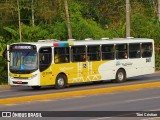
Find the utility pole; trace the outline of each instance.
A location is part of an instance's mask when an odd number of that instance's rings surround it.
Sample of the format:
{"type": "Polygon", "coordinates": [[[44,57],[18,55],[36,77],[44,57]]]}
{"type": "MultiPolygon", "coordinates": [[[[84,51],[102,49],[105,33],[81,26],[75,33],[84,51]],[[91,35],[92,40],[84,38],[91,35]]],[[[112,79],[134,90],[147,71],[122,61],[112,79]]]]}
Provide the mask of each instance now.
{"type": "Polygon", "coordinates": [[[68,8],[68,4],[67,0],[64,0],[64,3],[66,15],[67,25],[68,29],[68,33],[69,39],[72,39],[72,34],[71,25],[70,21],[68,8]]]}
{"type": "Polygon", "coordinates": [[[32,26],[34,27],[35,26],[34,17],[34,1],[32,0],[32,7],[31,5],[32,11],[32,26]]]}
{"type": "Polygon", "coordinates": [[[22,35],[21,32],[22,34],[21,27],[21,22],[20,17],[21,19],[20,13],[19,0],[17,0],[18,13],[18,17],[19,25],[19,32],[20,42],[22,42],[22,35]]]}
{"type": "Polygon", "coordinates": [[[160,22],[160,0],[158,0],[158,16],[160,22]]]}
{"type": "Polygon", "coordinates": [[[130,1],[128,0],[126,0],[126,37],[130,37],[130,1]]]}

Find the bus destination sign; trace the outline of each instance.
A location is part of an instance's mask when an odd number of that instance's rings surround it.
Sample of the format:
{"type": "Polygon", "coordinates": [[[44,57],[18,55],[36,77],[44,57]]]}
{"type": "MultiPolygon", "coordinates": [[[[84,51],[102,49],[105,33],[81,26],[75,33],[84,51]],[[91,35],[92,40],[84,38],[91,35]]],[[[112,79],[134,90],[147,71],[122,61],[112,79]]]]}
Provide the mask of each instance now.
{"type": "Polygon", "coordinates": [[[14,50],[32,50],[36,48],[32,45],[13,45],[9,47],[11,48],[9,49],[14,50]]]}
{"type": "Polygon", "coordinates": [[[14,46],[13,49],[32,49],[32,46],[14,46]]]}

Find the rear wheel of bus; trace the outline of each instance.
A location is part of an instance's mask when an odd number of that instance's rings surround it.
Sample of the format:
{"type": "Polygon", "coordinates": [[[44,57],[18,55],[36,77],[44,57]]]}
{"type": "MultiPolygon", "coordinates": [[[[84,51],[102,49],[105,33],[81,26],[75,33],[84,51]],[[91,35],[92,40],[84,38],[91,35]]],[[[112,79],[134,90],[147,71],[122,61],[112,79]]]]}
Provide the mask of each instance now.
{"type": "Polygon", "coordinates": [[[119,69],[116,74],[116,79],[114,81],[117,83],[121,83],[126,81],[126,73],[123,69],[119,69]]]}
{"type": "Polygon", "coordinates": [[[67,82],[67,78],[64,74],[60,74],[56,77],[55,88],[57,89],[61,89],[66,87],[67,82]]]}

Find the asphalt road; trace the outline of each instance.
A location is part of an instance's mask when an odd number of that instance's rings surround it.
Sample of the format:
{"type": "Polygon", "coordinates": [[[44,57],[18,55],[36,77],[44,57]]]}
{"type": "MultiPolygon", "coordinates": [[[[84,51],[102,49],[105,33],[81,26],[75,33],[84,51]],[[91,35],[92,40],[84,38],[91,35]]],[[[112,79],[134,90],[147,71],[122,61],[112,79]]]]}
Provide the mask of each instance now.
{"type": "Polygon", "coordinates": [[[146,83],[154,82],[158,81],[159,83],[160,79],[160,72],[158,72],[156,73],[151,75],[147,75],[133,78],[128,79],[128,81],[124,83],[113,83],[110,81],[105,81],[97,83],[88,83],[84,84],[72,85],[68,88],[63,89],[61,90],[57,90],[52,86],[44,87],[39,90],[33,90],[32,88],[28,87],[20,87],[4,88],[0,88],[0,99],[4,98],[8,98],[24,96],[29,96],[42,94],[55,93],[59,93],[68,91],[85,90],[89,89],[102,88],[118,86],[122,86],[135,84],[146,83]]]}
{"type": "MultiPolygon", "coordinates": [[[[57,120],[112,120],[160,120],[160,118],[151,116],[145,117],[136,117],[137,113],[143,113],[147,112],[151,113],[156,110],[155,114],[160,114],[160,88],[159,88],[140,89],[132,91],[127,91],[105,94],[100,94],[85,96],[69,97],[61,99],[49,99],[37,101],[27,102],[18,104],[2,105],[0,107],[0,111],[20,111],[18,112],[26,111],[30,112],[31,111],[35,111],[35,112],[39,111],[42,113],[42,117],[45,113],[42,112],[51,111],[46,113],[56,117],[52,118],[51,116],[46,119],[57,120]],[[55,113],[60,110],[59,114],[55,113]],[[118,111],[124,111],[122,112],[116,112],[118,111]],[[74,115],[76,117],[70,117],[74,115]],[[68,117],[64,116],[68,115],[68,117]]],[[[52,87],[43,88],[40,90],[36,91],[29,88],[19,87],[8,89],[0,89],[0,95],[1,99],[3,98],[7,98],[20,96],[33,95],[49,93],[55,93],[59,92],[72,91],[86,89],[100,88],[118,86],[123,86],[127,85],[144,83],[155,82],[160,80],[160,73],[156,73],[154,74],[130,79],[128,82],[117,84],[109,82],[97,83],[91,83],[83,85],[73,85],[69,88],[61,90],[56,90],[52,87]]],[[[9,119],[16,120],[23,118],[15,118],[0,118],[1,120],[9,119]]],[[[47,118],[41,117],[36,120],[42,120],[47,118]]],[[[29,118],[24,118],[22,119],[24,120],[29,118]]],[[[31,118],[35,120],[36,118],[31,118]]]]}
{"type": "MultiPolygon", "coordinates": [[[[61,120],[59,119],[64,120],[63,115],[69,115],[69,117],[65,118],[65,120],[156,120],[160,119],[160,118],[156,117],[136,117],[136,113],[145,113],[144,111],[151,113],[154,111],[159,111],[159,113],[157,112],[155,113],[160,114],[160,88],[154,88],[150,89],[145,89],[141,90],[141,89],[133,91],[129,91],[116,93],[108,94],[100,94],[87,96],[83,96],[52,100],[52,99],[42,101],[28,102],[19,104],[4,106],[0,106],[0,111],[21,111],[19,112],[26,111],[36,111],[34,112],[40,111],[42,112],[42,117],[43,117],[43,113],[42,111],[51,111],[51,116],[57,115],[54,119],[54,120],[61,120]],[[59,115],[54,111],[67,111],[70,113],[64,112],[64,113],[59,115]],[[70,117],[73,115],[77,114],[77,113],[73,114],[76,110],[77,112],[78,110],[78,117],[70,117]],[[103,116],[101,116],[97,113],[101,112],[106,114],[103,116]],[[118,112],[116,111],[127,111],[125,112],[118,112]],[[88,112],[87,116],[84,112],[88,112]],[[113,110],[112,114],[109,112],[113,110]],[[98,112],[93,112],[93,111],[97,111],[98,112]],[[94,114],[94,117],[91,116],[94,114]],[[92,111],[91,113],[88,111],[92,111]]],[[[49,119],[53,119],[54,118],[48,117],[47,120],[49,119]]],[[[13,120],[17,120],[18,118],[11,119],[13,120]]],[[[40,119],[45,119],[45,118],[37,118],[40,119]]],[[[28,118],[22,118],[24,119],[22,120],[26,119],[28,118]]]]}

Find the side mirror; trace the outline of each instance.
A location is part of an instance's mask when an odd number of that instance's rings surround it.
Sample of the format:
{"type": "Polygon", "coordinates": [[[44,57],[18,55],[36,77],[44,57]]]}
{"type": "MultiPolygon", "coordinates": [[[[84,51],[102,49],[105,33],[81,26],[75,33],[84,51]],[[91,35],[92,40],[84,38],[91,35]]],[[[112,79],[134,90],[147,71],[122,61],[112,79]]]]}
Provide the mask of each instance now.
{"type": "Polygon", "coordinates": [[[7,60],[7,48],[3,51],[2,55],[3,59],[4,59],[8,62],[9,62],[11,61],[7,60]]]}
{"type": "Polygon", "coordinates": [[[3,58],[7,60],[7,48],[3,51],[2,56],[3,58]]]}

